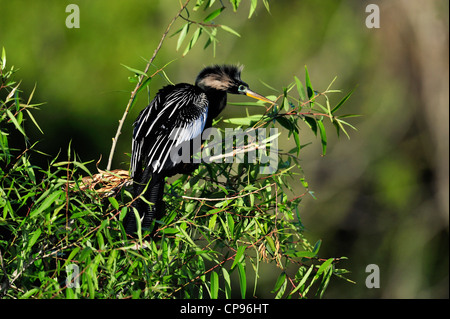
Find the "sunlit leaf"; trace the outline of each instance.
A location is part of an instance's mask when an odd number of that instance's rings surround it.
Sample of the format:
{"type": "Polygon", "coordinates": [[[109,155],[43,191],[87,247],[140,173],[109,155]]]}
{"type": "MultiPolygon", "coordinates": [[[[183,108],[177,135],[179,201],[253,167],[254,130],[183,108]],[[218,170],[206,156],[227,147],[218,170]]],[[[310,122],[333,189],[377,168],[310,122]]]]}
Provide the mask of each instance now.
{"type": "Polygon", "coordinates": [[[216,299],[218,298],[219,284],[219,278],[218,274],[214,271],[212,271],[210,277],[210,287],[211,299],[216,299]]]}
{"type": "Polygon", "coordinates": [[[176,49],[178,51],[182,44],[189,30],[189,27],[190,23],[186,23],[181,30],[179,37],[178,37],[176,49]]]}
{"type": "Polygon", "coordinates": [[[203,21],[204,23],[208,22],[212,20],[221,14],[221,13],[225,8],[226,7],[222,7],[220,8],[215,10],[208,15],[203,21]]]}
{"type": "Polygon", "coordinates": [[[230,33],[236,36],[241,37],[240,34],[228,26],[224,25],[219,26],[225,31],[230,33]]]}
{"type": "Polygon", "coordinates": [[[256,9],[258,0],[251,0],[250,9],[248,17],[249,20],[251,18],[256,9]]]}

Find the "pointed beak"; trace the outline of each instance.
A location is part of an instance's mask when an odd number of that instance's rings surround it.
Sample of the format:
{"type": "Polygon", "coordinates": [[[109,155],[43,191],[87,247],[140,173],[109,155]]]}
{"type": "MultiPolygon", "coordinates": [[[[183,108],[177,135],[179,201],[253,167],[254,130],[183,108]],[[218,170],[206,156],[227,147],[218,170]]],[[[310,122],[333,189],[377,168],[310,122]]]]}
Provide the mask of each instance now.
{"type": "Polygon", "coordinates": [[[274,102],[259,94],[250,90],[251,89],[247,89],[245,92],[246,95],[252,98],[260,100],[266,102],[270,103],[274,103],[274,102]]]}

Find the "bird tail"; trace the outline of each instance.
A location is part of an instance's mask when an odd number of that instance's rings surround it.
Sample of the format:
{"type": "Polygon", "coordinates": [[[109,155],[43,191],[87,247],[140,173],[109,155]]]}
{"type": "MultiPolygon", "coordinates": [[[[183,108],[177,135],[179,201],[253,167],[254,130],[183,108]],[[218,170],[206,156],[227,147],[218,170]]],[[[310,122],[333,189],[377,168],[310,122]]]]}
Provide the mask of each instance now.
{"type": "MultiPolygon", "coordinates": [[[[165,181],[163,177],[153,175],[147,187],[145,183],[134,182],[134,198],[141,196],[135,200],[132,205],[138,211],[141,222],[141,229],[150,229],[153,220],[161,218],[164,212],[165,207],[163,199],[165,181]],[[144,196],[145,201],[141,199],[144,196]],[[152,204],[145,203],[146,201],[152,204]]],[[[124,227],[127,234],[132,235],[137,232],[137,224],[134,209],[132,209],[127,214],[124,220],[124,227]]]]}

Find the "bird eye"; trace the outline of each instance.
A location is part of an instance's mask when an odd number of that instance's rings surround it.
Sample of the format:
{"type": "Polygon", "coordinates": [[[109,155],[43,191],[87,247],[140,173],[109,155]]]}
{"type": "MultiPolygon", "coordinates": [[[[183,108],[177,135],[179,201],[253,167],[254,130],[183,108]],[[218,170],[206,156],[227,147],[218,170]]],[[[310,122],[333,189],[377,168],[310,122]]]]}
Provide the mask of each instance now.
{"type": "Polygon", "coordinates": [[[238,90],[238,92],[243,93],[247,90],[246,86],[242,85],[239,85],[238,90]]]}

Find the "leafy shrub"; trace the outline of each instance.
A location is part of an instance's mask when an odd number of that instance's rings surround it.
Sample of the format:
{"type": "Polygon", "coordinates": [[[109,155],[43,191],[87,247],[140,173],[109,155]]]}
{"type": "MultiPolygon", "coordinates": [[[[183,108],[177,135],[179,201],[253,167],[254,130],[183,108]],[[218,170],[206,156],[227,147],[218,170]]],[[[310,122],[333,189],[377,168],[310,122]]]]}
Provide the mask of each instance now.
{"type": "MultiPolygon", "coordinates": [[[[336,266],[345,257],[331,258],[320,256],[321,240],[312,245],[305,237],[298,206],[304,197],[313,195],[302,172],[298,156],[304,145],[300,144],[299,131],[301,126],[311,129],[320,139],[324,156],[327,149],[327,133],[325,123],[329,121],[338,131],[347,134],[346,127],[352,127],[344,119],[353,115],[336,115],[352,92],[332,107],[328,95],[339,91],[331,89],[331,85],[323,92],[314,91],[307,70],[304,83],[295,77],[292,83],[272,97],[277,102],[270,106],[258,103],[241,103],[260,106],[261,111],[258,115],[222,120],[227,123],[249,130],[277,128],[296,143],[291,150],[277,152],[277,168],[271,173],[262,175],[259,163],[204,163],[191,175],[182,175],[165,186],[166,215],[157,223],[156,239],[151,240],[147,232],[139,232],[139,239],[128,238],[121,222],[130,208],[132,200],[127,172],[122,170],[90,172],[69,146],[66,159],[60,154],[51,160],[46,168],[33,165],[32,155],[38,152],[36,143],[32,143],[27,136],[24,121],[30,121],[40,129],[32,114],[39,104],[31,104],[34,90],[27,99],[23,99],[20,84],[13,80],[14,69],[7,70],[5,49],[1,59],[0,160],[0,296],[8,298],[218,298],[247,297],[256,296],[261,262],[276,264],[280,272],[271,290],[275,298],[303,298],[323,295],[331,278],[343,276],[347,271],[336,266]],[[289,196],[293,191],[290,184],[299,179],[304,188],[303,193],[289,196]],[[10,134],[20,134],[23,146],[11,145],[10,134]],[[248,276],[255,276],[252,290],[248,284],[248,276]]],[[[137,85],[126,111],[123,120],[140,90],[150,84],[147,70],[135,72],[137,85]]],[[[268,151],[273,141],[265,140],[268,151]]],[[[235,144],[234,152],[239,150],[235,144]]]]}

